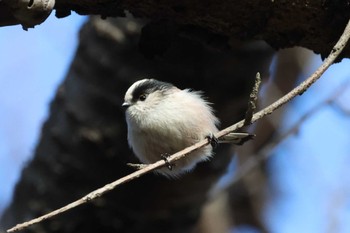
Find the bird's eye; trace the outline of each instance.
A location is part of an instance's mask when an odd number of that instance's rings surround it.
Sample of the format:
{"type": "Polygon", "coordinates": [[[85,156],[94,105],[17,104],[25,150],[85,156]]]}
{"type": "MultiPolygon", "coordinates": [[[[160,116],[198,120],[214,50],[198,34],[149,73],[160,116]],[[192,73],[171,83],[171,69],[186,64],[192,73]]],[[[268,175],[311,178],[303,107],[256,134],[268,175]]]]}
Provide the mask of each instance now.
{"type": "Polygon", "coordinates": [[[146,94],[142,94],[139,96],[139,100],[142,101],[146,100],[147,96],[146,94]]]}

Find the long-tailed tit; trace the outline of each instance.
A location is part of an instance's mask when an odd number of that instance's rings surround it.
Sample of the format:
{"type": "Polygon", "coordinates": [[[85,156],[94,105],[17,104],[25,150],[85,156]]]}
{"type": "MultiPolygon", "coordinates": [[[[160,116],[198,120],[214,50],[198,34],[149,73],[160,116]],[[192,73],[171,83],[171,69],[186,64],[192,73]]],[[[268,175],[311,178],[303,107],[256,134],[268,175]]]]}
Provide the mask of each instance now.
{"type": "MultiPolygon", "coordinates": [[[[144,79],[136,82],[128,89],[125,95],[125,101],[122,106],[126,108],[126,118],[128,129],[128,141],[135,154],[141,162],[146,164],[153,163],[163,158],[165,154],[170,155],[190,146],[214,133],[218,131],[217,127],[219,120],[213,115],[213,110],[209,105],[207,101],[203,99],[201,92],[186,89],[182,90],[169,83],[158,81],[154,79],[144,79]]],[[[198,162],[206,160],[212,156],[212,146],[208,145],[192,152],[175,163],[172,169],[164,168],[158,169],[157,172],[170,177],[177,176],[194,168],[198,162]]]]}

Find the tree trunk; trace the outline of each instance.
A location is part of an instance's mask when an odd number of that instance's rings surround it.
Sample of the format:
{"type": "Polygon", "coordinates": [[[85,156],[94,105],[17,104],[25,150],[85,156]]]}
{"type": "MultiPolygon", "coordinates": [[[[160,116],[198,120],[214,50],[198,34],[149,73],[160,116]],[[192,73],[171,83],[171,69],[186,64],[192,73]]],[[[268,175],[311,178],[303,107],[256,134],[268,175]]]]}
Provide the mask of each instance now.
{"type": "MultiPolygon", "coordinates": [[[[263,78],[269,77],[269,65],[274,51],[262,42],[245,44],[235,43],[231,50],[219,47],[214,42],[221,39],[203,31],[195,31],[199,36],[197,41],[189,38],[186,33],[179,33],[177,26],[170,23],[166,26],[162,23],[145,29],[140,44],[141,51],[146,51],[147,58],[139,52],[138,47],[142,22],[130,18],[105,20],[92,18],[83,27],[80,34],[80,42],[76,55],[65,80],[60,86],[50,108],[50,115],[42,130],[42,134],[33,158],[24,169],[20,180],[16,187],[12,203],[6,211],[0,224],[5,227],[39,216],[70,202],[105,184],[132,172],[125,164],[129,162],[138,162],[127,144],[125,119],[121,105],[125,91],[135,80],[148,77],[171,82],[181,88],[191,87],[196,90],[203,90],[215,109],[224,127],[243,118],[248,98],[256,73],[261,72],[263,78]],[[162,44],[155,44],[152,37],[161,38],[162,44]]],[[[191,232],[195,226],[202,208],[212,187],[225,172],[232,157],[231,147],[220,146],[212,160],[198,165],[194,171],[178,179],[170,180],[152,173],[124,185],[93,202],[31,227],[23,232],[118,232],[133,233],[150,232],[154,233],[191,232]]],[[[251,214],[250,218],[256,218],[256,214],[251,214]]],[[[255,219],[246,222],[255,223],[255,219]]]]}

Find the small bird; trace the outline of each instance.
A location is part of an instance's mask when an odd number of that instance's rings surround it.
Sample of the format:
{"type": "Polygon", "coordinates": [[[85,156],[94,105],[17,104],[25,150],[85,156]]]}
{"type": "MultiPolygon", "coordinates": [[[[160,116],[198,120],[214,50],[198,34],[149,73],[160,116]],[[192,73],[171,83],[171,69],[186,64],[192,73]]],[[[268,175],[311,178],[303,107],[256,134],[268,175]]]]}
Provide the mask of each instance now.
{"type": "MultiPolygon", "coordinates": [[[[126,108],[126,120],[128,128],[128,143],[137,157],[142,163],[147,164],[153,163],[163,158],[166,160],[166,156],[173,154],[206,138],[215,139],[212,135],[218,131],[219,119],[213,114],[213,110],[207,101],[202,97],[202,92],[189,89],[180,89],[170,83],[160,81],[153,79],[142,79],[131,85],[127,91],[122,106],[126,108]]],[[[173,165],[168,164],[168,168],[161,168],[155,171],[168,177],[177,177],[193,169],[198,162],[208,160],[213,154],[211,145],[207,145],[190,153],[185,157],[179,160],[173,165]]]]}

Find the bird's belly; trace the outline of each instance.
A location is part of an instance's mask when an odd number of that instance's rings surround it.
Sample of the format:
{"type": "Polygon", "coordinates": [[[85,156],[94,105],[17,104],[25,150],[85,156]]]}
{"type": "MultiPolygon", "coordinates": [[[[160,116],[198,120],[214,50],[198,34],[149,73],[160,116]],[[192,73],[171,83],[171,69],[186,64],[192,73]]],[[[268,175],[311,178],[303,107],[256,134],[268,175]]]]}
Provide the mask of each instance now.
{"type": "Polygon", "coordinates": [[[186,140],[185,135],[182,135],[177,132],[170,132],[169,130],[161,132],[146,130],[148,131],[136,131],[132,132],[131,138],[129,138],[133,140],[132,146],[135,153],[139,159],[143,162],[148,163],[152,163],[159,160],[162,154],[172,154],[192,144],[193,140],[186,140]]]}
{"type": "MultiPolygon", "coordinates": [[[[133,141],[130,143],[135,154],[142,163],[148,164],[153,163],[162,159],[162,155],[171,155],[194,144],[205,137],[192,133],[183,133],[179,130],[175,130],[171,131],[170,129],[166,130],[158,131],[147,129],[148,130],[129,131],[129,140],[133,141]]],[[[166,168],[161,168],[158,172],[175,177],[176,175],[192,169],[199,161],[207,160],[211,156],[212,152],[211,146],[206,146],[197,150],[196,150],[180,160],[176,161],[173,170],[171,171],[166,168]]]]}

